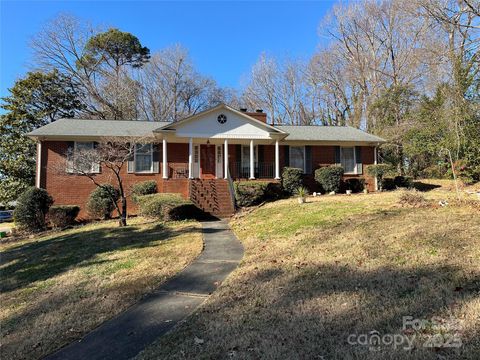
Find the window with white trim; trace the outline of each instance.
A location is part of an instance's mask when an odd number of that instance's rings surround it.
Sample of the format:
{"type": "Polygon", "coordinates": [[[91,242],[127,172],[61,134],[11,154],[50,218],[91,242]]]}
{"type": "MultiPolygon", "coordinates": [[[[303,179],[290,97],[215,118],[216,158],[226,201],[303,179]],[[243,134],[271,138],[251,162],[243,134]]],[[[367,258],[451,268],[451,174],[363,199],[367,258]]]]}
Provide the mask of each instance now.
{"type": "Polygon", "coordinates": [[[289,166],[294,168],[298,168],[302,169],[305,173],[305,147],[303,146],[290,146],[289,153],[289,166]]]}
{"type": "Polygon", "coordinates": [[[73,163],[72,172],[74,171],[78,173],[99,173],[99,164],[94,161],[95,155],[91,152],[95,147],[94,142],[74,142],[73,157],[73,163]]]}
{"type": "Polygon", "coordinates": [[[135,165],[135,173],[149,173],[153,172],[153,149],[152,144],[136,144],[135,147],[134,159],[135,165]]]}
{"type": "Polygon", "coordinates": [[[344,170],[345,175],[346,174],[355,174],[356,172],[355,147],[342,147],[341,150],[341,164],[344,170]]]}

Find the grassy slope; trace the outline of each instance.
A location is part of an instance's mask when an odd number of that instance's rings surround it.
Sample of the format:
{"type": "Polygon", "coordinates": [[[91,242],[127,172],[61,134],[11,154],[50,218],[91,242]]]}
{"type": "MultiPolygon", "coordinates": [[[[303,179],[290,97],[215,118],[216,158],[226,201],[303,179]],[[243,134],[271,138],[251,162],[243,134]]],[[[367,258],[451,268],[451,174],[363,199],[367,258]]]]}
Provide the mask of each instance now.
{"type": "MultiPolygon", "coordinates": [[[[399,192],[379,194],[312,198],[309,203],[299,206],[294,199],[269,204],[233,220],[232,226],[245,245],[246,255],[241,265],[199,311],[184,324],[149,348],[140,357],[145,359],[222,358],[256,359],[309,358],[438,359],[437,355],[445,355],[449,358],[477,358],[480,348],[480,238],[480,214],[470,206],[454,206],[431,208],[402,208],[397,206],[399,192]],[[452,317],[460,322],[463,347],[459,350],[431,350],[421,346],[432,330],[416,332],[416,349],[409,352],[389,346],[373,351],[361,346],[347,344],[348,335],[368,333],[375,330],[381,333],[402,334],[402,316],[429,319],[436,315],[448,320],[452,317]],[[195,337],[203,339],[204,344],[195,344],[195,337]]],[[[453,198],[453,193],[444,189],[437,189],[425,194],[430,199],[453,198]]]]}
{"type": "Polygon", "coordinates": [[[138,218],[130,220],[130,227],[118,228],[115,221],[97,223],[16,243],[0,244],[1,258],[0,266],[1,276],[0,314],[2,343],[0,351],[4,359],[26,358],[31,359],[40,357],[78,338],[104,321],[125,309],[181,269],[200,253],[202,246],[200,227],[196,222],[174,223],[165,226],[138,218]]]}

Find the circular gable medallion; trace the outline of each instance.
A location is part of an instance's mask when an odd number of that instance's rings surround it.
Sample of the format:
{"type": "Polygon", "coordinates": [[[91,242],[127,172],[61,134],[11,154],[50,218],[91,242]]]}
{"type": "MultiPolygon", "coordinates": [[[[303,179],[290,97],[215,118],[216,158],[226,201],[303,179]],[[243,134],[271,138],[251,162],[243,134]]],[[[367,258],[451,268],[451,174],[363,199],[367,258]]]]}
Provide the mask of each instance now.
{"type": "Polygon", "coordinates": [[[226,115],[222,114],[221,114],[217,117],[217,121],[221,124],[222,124],[226,123],[227,119],[226,115]]]}

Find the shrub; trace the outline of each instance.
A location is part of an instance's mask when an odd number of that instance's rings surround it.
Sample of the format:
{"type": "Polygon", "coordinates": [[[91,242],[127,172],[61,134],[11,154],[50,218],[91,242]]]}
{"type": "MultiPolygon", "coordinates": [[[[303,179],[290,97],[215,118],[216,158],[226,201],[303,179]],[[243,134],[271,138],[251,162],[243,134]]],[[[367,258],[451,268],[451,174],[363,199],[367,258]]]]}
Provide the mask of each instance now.
{"type": "Polygon", "coordinates": [[[297,197],[301,198],[305,198],[309,193],[308,189],[302,186],[300,187],[296,188],[294,193],[297,197]]]}
{"type": "Polygon", "coordinates": [[[297,188],[303,185],[303,170],[298,168],[284,167],[282,174],[282,185],[283,189],[287,194],[292,195],[297,188]]]}
{"type": "Polygon", "coordinates": [[[278,199],[282,197],[282,189],[281,184],[277,183],[256,182],[252,181],[246,182],[238,182],[234,183],[235,196],[236,204],[241,207],[246,207],[256,205],[261,203],[265,201],[273,201],[278,199]]]}
{"type": "Polygon", "coordinates": [[[191,202],[182,198],[180,194],[168,193],[158,193],[138,197],[137,200],[139,208],[139,213],[143,216],[158,219],[163,221],[176,220],[181,220],[189,218],[195,218],[195,214],[193,213],[194,207],[191,202]]]}
{"type": "Polygon", "coordinates": [[[246,207],[255,205],[259,204],[265,200],[266,189],[268,184],[264,182],[252,182],[237,182],[234,184],[236,204],[241,207],[246,207]]]}
{"type": "Polygon", "coordinates": [[[48,219],[51,224],[54,228],[63,228],[70,225],[74,224],[76,218],[80,210],[80,207],[75,205],[60,205],[56,206],[52,206],[49,210],[48,215],[48,219]]]}
{"type": "Polygon", "coordinates": [[[352,179],[347,179],[345,182],[345,186],[347,190],[350,190],[354,193],[362,192],[364,190],[365,186],[365,180],[360,178],[350,178],[352,179]]]}
{"type": "Polygon", "coordinates": [[[370,176],[378,179],[379,187],[380,185],[380,190],[384,190],[383,183],[383,178],[388,175],[391,175],[394,171],[393,167],[389,164],[372,164],[374,165],[370,165],[366,166],[366,173],[370,176]]]}
{"type": "Polygon", "coordinates": [[[396,189],[394,178],[390,177],[385,177],[379,181],[380,186],[380,190],[392,190],[396,189]]]}
{"type": "Polygon", "coordinates": [[[132,200],[137,203],[137,197],[147,195],[153,194],[157,193],[157,186],[156,181],[153,180],[147,181],[137,183],[132,186],[132,200]]]}
{"type": "Polygon", "coordinates": [[[110,184],[105,184],[100,186],[93,190],[86,205],[87,211],[91,217],[95,218],[108,219],[111,217],[111,214],[115,207],[114,202],[118,201],[119,197],[119,191],[110,184]]]}
{"type": "Polygon", "coordinates": [[[44,230],[46,229],[45,217],[49,209],[53,202],[53,200],[46,190],[34,187],[30,187],[18,198],[16,207],[14,211],[14,221],[21,231],[22,230],[32,232],[44,230]]]}
{"type": "Polygon", "coordinates": [[[395,187],[402,188],[407,188],[409,189],[413,187],[413,178],[408,176],[396,176],[394,179],[394,183],[395,187]]]}
{"type": "Polygon", "coordinates": [[[326,192],[339,192],[340,190],[341,182],[344,171],[343,167],[337,166],[329,166],[320,168],[315,171],[315,179],[326,192]]]}

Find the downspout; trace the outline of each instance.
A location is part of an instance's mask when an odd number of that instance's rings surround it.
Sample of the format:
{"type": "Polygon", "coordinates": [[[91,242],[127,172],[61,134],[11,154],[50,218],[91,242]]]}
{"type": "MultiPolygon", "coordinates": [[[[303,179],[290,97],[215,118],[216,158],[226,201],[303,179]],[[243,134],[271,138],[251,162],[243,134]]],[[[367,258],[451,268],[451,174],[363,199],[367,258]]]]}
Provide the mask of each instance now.
{"type": "Polygon", "coordinates": [[[41,141],[38,141],[37,144],[37,155],[36,174],[36,182],[35,186],[38,188],[41,188],[41,160],[42,162],[41,153],[42,150],[41,141]]]}

